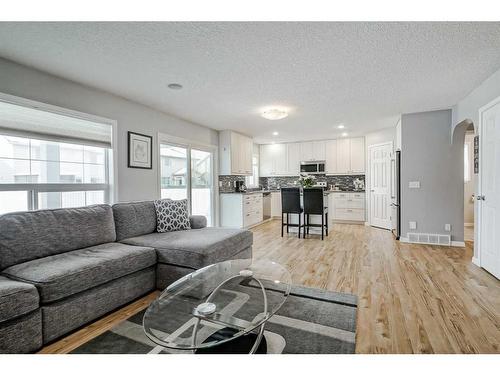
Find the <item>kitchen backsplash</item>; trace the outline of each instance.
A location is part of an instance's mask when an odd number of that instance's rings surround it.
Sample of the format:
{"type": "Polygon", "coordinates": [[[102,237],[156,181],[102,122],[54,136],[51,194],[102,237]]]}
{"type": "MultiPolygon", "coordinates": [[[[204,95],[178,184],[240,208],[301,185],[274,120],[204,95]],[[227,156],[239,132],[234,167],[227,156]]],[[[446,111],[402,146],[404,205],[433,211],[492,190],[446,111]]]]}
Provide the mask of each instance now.
{"type": "Polygon", "coordinates": [[[221,193],[234,192],[235,188],[234,187],[234,182],[237,181],[243,181],[245,180],[245,176],[225,175],[220,175],[219,178],[219,192],[221,193]]]}
{"type": "MultiPolygon", "coordinates": [[[[358,179],[365,182],[365,175],[340,175],[332,176],[320,175],[316,175],[317,182],[327,182],[327,189],[330,189],[330,185],[336,185],[342,190],[354,190],[354,180],[358,179]]],[[[298,186],[298,177],[261,177],[259,180],[260,185],[265,188],[272,189],[276,189],[280,187],[298,186]]]]}
{"type": "MultiPolygon", "coordinates": [[[[330,189],[331,185],[337,185],[340,190],[354,190],[354,180],[358,179],[365,182],[365,175],[339,175],[333,176],[319,175],[315,175],[318,182],[327,182],[327,189],[330,189]]],[[[288,177],[263,177],[259,178],[259,184],[262,188],[271,189],[276,189],[280,187],[289,187],[298,185],[298,177],[286,176],[288,177]]],[[[219,192],[222,193],[234,192],[234,181],[244,181],[246,176],[223,175],[225,176],[219,176],[219,192]]]]}

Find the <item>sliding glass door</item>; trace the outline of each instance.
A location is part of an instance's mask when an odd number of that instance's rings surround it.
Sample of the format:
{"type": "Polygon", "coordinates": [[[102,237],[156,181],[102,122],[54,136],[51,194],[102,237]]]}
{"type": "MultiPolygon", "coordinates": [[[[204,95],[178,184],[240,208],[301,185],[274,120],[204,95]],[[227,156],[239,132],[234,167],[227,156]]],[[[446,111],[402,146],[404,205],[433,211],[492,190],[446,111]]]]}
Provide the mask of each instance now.
{"type": "Polygon", "coordinates": [[[214,185],[214,149],[185,144],[172,143],[162,140],[160,143],[160,175],[161,199],[169,198],[175,200],[188,198],[190,213],[194,215],[202,215],[207,217],[208,226],[213,226],[215,223],[214,210],[215,206],[214,185]]]}

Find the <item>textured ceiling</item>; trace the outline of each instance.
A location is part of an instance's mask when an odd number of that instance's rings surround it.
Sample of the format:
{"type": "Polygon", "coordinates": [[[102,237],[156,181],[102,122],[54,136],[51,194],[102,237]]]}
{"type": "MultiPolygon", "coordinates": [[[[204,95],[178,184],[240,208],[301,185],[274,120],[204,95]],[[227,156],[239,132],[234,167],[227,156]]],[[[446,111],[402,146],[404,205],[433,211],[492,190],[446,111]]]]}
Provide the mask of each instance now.
{"type": "Polygon", "coordinates": [[[320,139],[338,137],[337,124],[344,123],[348,132],[354,135],[394,125],[398,114],[446,108],[453,105],[500,67],[500,23],[252,23],[0,23],[0,56],[85,84],[105,90],[194,122],[217,129],[235,129],[254,136],[259,142],[320,139]],[[284,120],[272,121],[259,118],[259,110],[270,105],[279,105],[291,108],[290,116],[284,120]],[[166,85],[173,82],[182,83],[184,90],[169,90],[166,85]],[[272,137],[273,130],[280,133],[278,137],[272,137]]]}

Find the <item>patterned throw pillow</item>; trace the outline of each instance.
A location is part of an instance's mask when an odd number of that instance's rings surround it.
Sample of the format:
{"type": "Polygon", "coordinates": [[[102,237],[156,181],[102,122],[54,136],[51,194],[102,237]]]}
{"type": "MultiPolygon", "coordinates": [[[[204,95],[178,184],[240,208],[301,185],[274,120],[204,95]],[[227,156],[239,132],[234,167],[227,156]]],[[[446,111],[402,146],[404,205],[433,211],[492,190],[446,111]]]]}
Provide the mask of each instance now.
{"type": "Polygon", "coordinates": [[[188,212],[188,204],[187,199],[179,200],[164,199],[160,200],[155,200],[154,203],[157,216],[157,232],[166,232],[190,229],[190,224],[188,212]]]}

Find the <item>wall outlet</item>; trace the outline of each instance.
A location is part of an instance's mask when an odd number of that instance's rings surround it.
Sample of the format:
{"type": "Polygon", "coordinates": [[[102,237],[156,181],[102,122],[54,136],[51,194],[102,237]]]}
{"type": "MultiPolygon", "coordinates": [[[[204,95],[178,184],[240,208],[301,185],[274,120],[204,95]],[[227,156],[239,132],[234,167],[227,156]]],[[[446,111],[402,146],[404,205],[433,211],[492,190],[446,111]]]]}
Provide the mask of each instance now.
{"type": "Polygon", "coordinates": [[[219,187],[222,188],[223,186],[223,182],[221,181],[219,181],[219,187]]]}
{"type": "Polygon", "coordinates": [[[451,225],[449,224],[445,224],[445,231],[450,232],[451,230],[451,225]]]}
{"type": "Polygon", "coordinates": [[[410,221],[409,224],[409,229],[415,230],[416,228],[417,230],[417,222],[413,221],[410,221]]]}
{"type": "Polygon", "coordinates": [[[409,184],[409,188],[416,189],[420,188],[420,181],[410,181],[409,184]]]}

